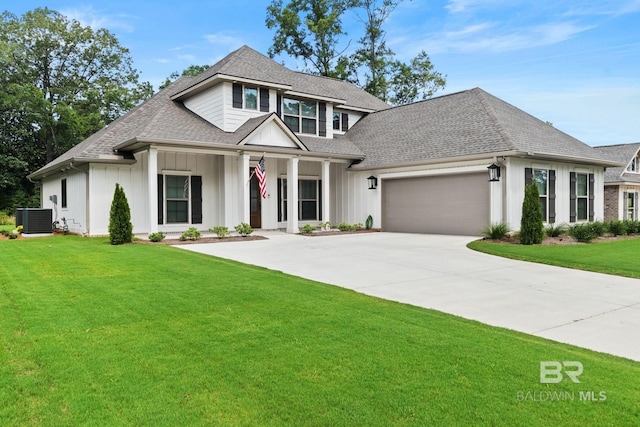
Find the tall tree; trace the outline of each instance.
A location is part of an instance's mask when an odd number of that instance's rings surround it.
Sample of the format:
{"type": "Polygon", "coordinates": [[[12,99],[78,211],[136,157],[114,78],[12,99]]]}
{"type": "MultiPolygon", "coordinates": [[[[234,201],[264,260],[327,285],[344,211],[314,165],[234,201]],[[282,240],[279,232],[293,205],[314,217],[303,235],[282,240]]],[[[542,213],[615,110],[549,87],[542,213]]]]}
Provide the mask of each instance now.
{"type": "Polygon", "coordinates": [[[159,89],[164,89],[179,78],[183,76],[195,77],[205,71],[211,67],[208,65],[191,65],[184,70],[181,74],[175,71],[168,76],[165,81],[159,87],[159,89]]]}
{"type": "Polygon", "coordinates": [[[359,0],[354,6],[365,11],[365,17],[359,17],[360,21],[364,24],[365,30],[363,37],[359,41],[359,47],[352,56],[352,65],[351,69],[356,75],[350,79],[356,82],[368,92],[392,104],[399,105],[430,97],[438,90],[444,88],[446,81],[445,76],[435,71],[427,53],[422,51],[408,63],[396,60],[394,52],[386,45],[386,32],[383,28],[384,24],[396,8],[403,0],[359,0]],[[364,77],[358,77],[359,72],[364,69],[364,77]]]}
{"type": "Polygon", "coordinates": [[[282,0],[273,0],[267,8],[266,26],[270,29],[275,29],[273,43],[268,52],[271,58],[283,52],[298,59],[302,59],[312,72],[325,76],[332,76],[336,74],[335,63],[343,52],[338,47],[340,36],[347,34],[343,31],[341,18],[345,11],[354,4],[355,0],[290,0],[285,6],[282,0]]]}
{"type": "MultiPolygon", "coordinates": [[[[51,10],[38,8],[19,17],[7,12],[0,14],[0,91],[3,95],[0,101],[0,113],[5,123],[10,123],[10,131],[3,129],[0,133],[0,170],[9,164],[18,165],[16,159],[28,164],[27,170],[31,172],[49,162],[151,95],[153,90],[149,83],[139,81],[139,75],[133,67],[128,49],[121,46],[115,36],[105,29],[94,30],[51,10]]],[[[33,188],[23,188],[33,193],[33,188]]],[[[0,209],[8,207],[0,205],[0,209]]]]}

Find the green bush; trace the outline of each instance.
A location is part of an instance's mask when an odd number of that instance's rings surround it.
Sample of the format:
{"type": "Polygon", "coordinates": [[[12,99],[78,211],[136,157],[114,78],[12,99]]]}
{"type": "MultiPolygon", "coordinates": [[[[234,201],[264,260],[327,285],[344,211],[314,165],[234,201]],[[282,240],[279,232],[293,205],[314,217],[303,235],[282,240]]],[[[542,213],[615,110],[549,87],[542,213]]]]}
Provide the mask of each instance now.
{"type": "Polygon", "coordinates": [[[321,230],[328,231],[332,228],[332,226],[331,222],[327,221],[326,222],[322,222],[319,224],[321,229],[321,230]]]}
{"type": "Polygon", "coordinates": [[[549,237],[558,237],[562,235],[566,232],[566,225],[562,224],[549,224],[544,228],[545,234],[549,237]]]}
{"type": "Polygon", "coordinates": [[[511,231],[507,224],[503,223],[495,223],[486,227],[482,230],[482,234],[485,238],[495,240],[499,240],[504,238],[506,234],[511,231]]]}
{"type": "Polygon", "coordinates": [[[632,220],[626,220],[622,221],[624,222],[627,232],[627,234],[636,234],[640,233],[640,221],[632,220]]]}
{"type": "Polygon", "coordinates": [[[132,231],[133,227],[131,221],[130,208],[123,188],[116,182],[116,186],[110,211],[110,219],[108,231],[109,231],[110,241],[112,245],[117,245],[127,243],[131,243],[133,236],[132,231]]]}
{"type": "Polygon", "coordinates": [[[595,221],[597,222],[593,222],[589,223],[590,226],[596,237],[600,237],[604,235],[608,230],[608,225],[605,223],[601,221],[595,221]]]}
{"type": "Polygon", "coordinates": [[[353,230],[353,226],[347,223],[344,223],[344,222],[337,225],[338,230],[342,232],[351,231],[353,230]]]}
{"type": "Polygon", "coordinates": [[[16,239],[20,236],[20,232],[17,230],[15,229],[10,232],[9,232],[8,236],[10,240],[16,239]]]}
{"type": "Polygon", "coordinates": [[[15,218],[11,216],[9,216],[6,212],[2,211],[0,211],[0,225],[15,225],[15,218]]]}
{"type": "Polygon", "coordinates": [[[627,233],[626,223],[623,221],[616,220],[614,221],[609,222],[608,226],[609,232],[615,236],[624,235],[628,234],[627,233]]]}
{"type": "Polygon", "coordinates": [[[160,242],[166,237],[164,233],[162,232],[157,232],[153,233],[150,233],[148,237],[151,242],[160,242]]]}
{"type": "Polygon", "coordinates": [[[193,241],[200,239],[201,235],[200,231],[195,227],[191,227],[181,235],[179,239],[182,241],[189,240],[195,240],[193,241]]]}
{"type": "Polygon", "coordinates": [[[304,226],[299,228],[300,232],[303,234],[310,234],[317,228],[309,224],[307,224],[304,226]]]}
{"type": "Polygon", "coordinates": [[[368,231],[369,230],[373,227],[373,219],[371,215],[369,215],[366,219],[365,223],[365,227],[368,231]]]}
{"type": "Polygon", "coordinates": [[[219,238],[223,238],[230,235],[230,230],[225,226],[216,226],[214,227],[209,229],[209,231],[215,233],[218,237],[219,238]]]}
{"type": "Polygon", "coordinates": [[[240,224],[235,226],[235,230],[243,237],[245,237],[252,233],[254,231],[252,227],[248,224],[244,222],[240,224]]]}
{"type": "Polygon", "coordinates": [[[579,242],[585,243],[589,243],[594,239],[598,237],[591,224],[587,223],[579,224],[575,225],[569,229],[569,235],[579,242]]]}
{"type": "Polygon", "coordinates": [[[522,206],[522,214],[520,232],[520,242],[525,245],[538,244],[542,243],[544,232],[542,215],[538,189],[536,184],[533,183],[525,187],[525,195],[522,206]]]}

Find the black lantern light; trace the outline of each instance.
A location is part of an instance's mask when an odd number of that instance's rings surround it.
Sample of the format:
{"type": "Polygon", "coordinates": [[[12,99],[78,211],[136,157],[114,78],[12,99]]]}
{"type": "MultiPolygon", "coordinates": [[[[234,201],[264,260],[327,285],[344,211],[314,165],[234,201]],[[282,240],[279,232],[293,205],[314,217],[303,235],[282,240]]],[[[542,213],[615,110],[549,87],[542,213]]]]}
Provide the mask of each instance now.
{"type": "Polygon", "coordinates": [[[367,187],[371,190],[375,190],[377,187],[377,179],[374,175],[371,176],[367,178],[369,187],[367,187]]]}
{"type": "Polygon", "coordinates": [[[487,167],[488,170],[490,179],[488,180],[491,182],[498,182],[500,179],[500,166],[499,166],[494,163],[487,167]]]}

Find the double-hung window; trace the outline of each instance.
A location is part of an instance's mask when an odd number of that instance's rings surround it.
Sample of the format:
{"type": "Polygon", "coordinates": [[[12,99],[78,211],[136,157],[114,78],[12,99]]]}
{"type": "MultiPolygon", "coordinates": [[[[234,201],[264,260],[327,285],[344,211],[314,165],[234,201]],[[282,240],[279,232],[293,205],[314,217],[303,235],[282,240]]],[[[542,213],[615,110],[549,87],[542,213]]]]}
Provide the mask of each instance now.
{"type": "MultiPolygon", "coordinates": [[[[317,179],[300,179],[298,182],[298,220],[305,221],[312,221],[321,220],[321,211],[320,189],[321,181],[317,179]]],[[[287,221],[287,180],[282,178],[279,182],[279,221],[287,221]]]]}
{"type": "Polygon", "coordinates": [[[257,110],[258,108],[258,91],[257,87],[244,86],[244,109],[257,110]]]}
{"type": "Polygon", "coordinates": [[[548,218],[548,209],[549,205],[548,200],[548,169],[533,169],[533,179],[536,184],[539,194],[542,212],[543,221],[547,222],[548,218]]]}
{"type": "Polygon", "coordinates": [[[584,221],[588,220],[588,205],[589,195],[588,174],[584,173],[576,173],[576,219],[579,221],[584,221]]]}
{"type": "Polygon", "coordinates": [[[623,193],[627,196],[625,202],[626,206],[625,219],[630,220],[634,220],[637,218],[636,211],[637,208],[636,203],[638,197],[638,193],[623,193]]]}
{"type": "Polygon", "coordinates": [[[189,223],[189,177],[185,176],[165,175],[166,197],[166,213],[167,223],[189,223]]]}
{"type": "Polygon", "coordinates": [[[628,166],[627,169],[628,172],[636,172],[636,173],[640,172],[640,164],[638,156],[634,157],[628,166]]]}
{"type": "Polygon", "coordinates": [[[301,100],[289,98],[283,98],[283,114],[285,123],[293,132],[316,135],[317,133],[317,103],[315,102],[301,100]]]}

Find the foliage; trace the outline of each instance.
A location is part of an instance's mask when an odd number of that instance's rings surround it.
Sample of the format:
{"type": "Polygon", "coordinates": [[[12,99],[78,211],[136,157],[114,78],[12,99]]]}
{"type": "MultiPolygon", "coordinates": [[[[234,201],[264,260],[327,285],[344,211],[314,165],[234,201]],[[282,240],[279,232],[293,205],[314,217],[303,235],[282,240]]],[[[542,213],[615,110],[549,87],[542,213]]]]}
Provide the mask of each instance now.
{"type": "Polygon", "coordinates": [[[604,222],[600,221],[596,221],[594,222],[590,222],[589,224],[593,232],[596,236],[597,237],[603,236],[608,230],[608,224],[604,222]]]}
{"type": "Polygon", "coordinates": [[[184,70],[183,70],[181,74],[176,71],[170,74],[165,80],[159,87],[161,90],[169,86],[171,83],[184,76],[193,77],[197,76],[207,70],[211,66],[207,65],[191,65],[184,70]]]}
{"type": "Polygon", "coordinates": [[[133,236],[132,232],[133,228],[131,221],[131,217],[129,205],[123,188],[116,182],[116,185],[110,211],[110,218],[108,230],[111,244],[116,245],[127,243],[131,243],[133,236]]]}
{"type": "Polygon", "coordinates": [[[352,231],[356,231],[363,228],[365,227],[360,223],[355,224],[351,224],[345,223],[344,222],[337,225],[338,230],[343,231],[341,232],[352,231]]]}
{"type": "Polygon", "coordinates": [[[8,235],[9,239],[14,240],[12,239],[16,239],[20,236],[21,232],[16,229],[12,230],[8,233],[8,235]]]}
{"type": "Polygon", "coordinates": [[[222,238],[227,236],[230,235],[230,230],[225,226],[216,226],[208,230],[214,233],[219,237],[217,238],[222,238]]]}
{"type": "Polygon", "coordinates": [[[615,220],[609,222],[608,227],[609,232],[615,236],[626,235],[627,233],[627,224],[623,221],[615,220]]]}
{"type": "Polygon", "coordinates": [[[273,0],[267,8],[266,26],[270,29],[275,29],[272,45],[268,51],[270,57],[285,53],[297,59],[303,59],[306,65],[312,67],[312,71],[323,76],[336,76],[333,63],[342,53],[338,51],[339,37],[344,34],[341,20],[344,13],[352,4],[353,0],[291,0],[284,6],[282,0],[273,0]]]}
{"type": "Polygon", "coordinates": [[[37,194],[33,184],[26,180],[26,175],[38,169],[112,121],[152,94],[151,84],[139,82],[138,72],[133,68],[129,51],[120,45],[116,37],[105,29],[93,29],[50,9],[38,8],[19,17],[8,12],[0,14],[0,117],[3,123],[0,132],[0,208],[34,205],[37,194]]]}
{"type": "Polygon", "coordinates": [[[15,223],[15,218],[11,216],[9,216],[6,212],[2,211],[0,211],[0,225],[14,225],[15,223]]]}
{"type": "Polygon", "coordinates": [[[511,231],[506,223],[495,223],[490,225],[483,229],[482,234],[485,237],[489,239],[498,240],[503,239],[507,233],[511,231]]]}
{"type": "Polygon", "coordinates": [[[302,227],[299,228],[300,232],[303,234],[309,234],[313,233],[314,230],[315,232],[316,227],[315,227],[310,224],[307,224],[302,227]]]}
{"type": "Polygon", "coordinates": [[[369,215],[366,219],[365,223],[365,227],[368,231],[369,230],[373,227],[373,219],[371,215],[369,215]]]}
{"type": "MultiPolygon", "coordinates": [[[[0,242],[0,268],[3,296],[0,300],[2,424],[7,426],[68,425],[262,425],[266,426],[345,425],[592,425],[637,425],[638,363],[434,311],[375,298],[348,290],[261,268],[181,250],[165,245],[126,245],[114,251],[105,238],[59,237],[0,242]],[[579,360],[586,366],[582,381],[586,390],[607,390],[607,402],[578,402],[579,384],[539,385],[539,360],[579,360]],[[576,392],[576,402],[517,402],[516,390],[576,392]]],[[[640,270],[637,260],[638,244],[625,267],[640,270]]],[[[512,248],[545,250],[550,248],[501,244],[512,248]]],[[[616,245],[605,252],[615,254],[626,251],[616,245]]],[[[576,245],[582,249],[592,249],[598,245],[576,245]]]]}
{"type": "Polygon", "coordinates": [[[548,225],[544,227],[544,231],[547,237],[558,237],[566,233],[567,229],[566,225],[564,224],[548,224],[548,225]]]}
{"type": "Polygon", "coordinates": [[[536,184],[533,183],[525,187],[525,194],[522,207],[521,227],[519,232],[520,238],[520,242],[525,245],[538,244],[542,242],[544,233],[543,226],[543,222],[538,190],[536,184]]]}
{"type": "Polygon", "coordinates": [[[240,224],[235,226],[235,230],[243,237],[245,237],[252,233],[254,231],[252,227],[248,224],[244,222],[240,224]]]}
{"type": "Polygon", "coordinates": [[[325,231],[329,231],[332,227],[332,225],[330,221],[325,221],[327,222],[322,222],[319,224],[321,229],[321,230],[325,231]]]}
{"type": "Polygon", "coordinates": [[[201,234],[199,230],[195,227],[190,227],[184,232],[182,234],[179,239],[182,241],[191,240],[196,241],[194,240],[198,240],[201,238],[201,234]]]}
{"type": "Polygon", "coordinates": [[[627,234],[636,234],[640,233],[640,221],[634,220],[624,220],[623,222],[625,228],[627,232],[627,234]]]}
{"type": "Polygon", "coordinates": [[[585,243],[589,243],[593,240],[598,237],[596,230],[591,224],[587,223],[577,224],[573,226],[569,229],[569,235],[579,242],[585,243]]]}
{"type": "Polygon", "coordinates": [[[151,242],[160,242],[166,237],[164,233],[159,231],[159,232],[150,233],[148,237],[151,242]]]}

